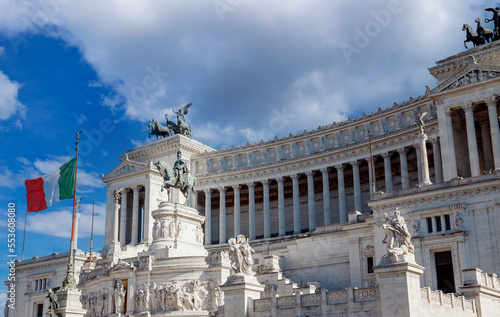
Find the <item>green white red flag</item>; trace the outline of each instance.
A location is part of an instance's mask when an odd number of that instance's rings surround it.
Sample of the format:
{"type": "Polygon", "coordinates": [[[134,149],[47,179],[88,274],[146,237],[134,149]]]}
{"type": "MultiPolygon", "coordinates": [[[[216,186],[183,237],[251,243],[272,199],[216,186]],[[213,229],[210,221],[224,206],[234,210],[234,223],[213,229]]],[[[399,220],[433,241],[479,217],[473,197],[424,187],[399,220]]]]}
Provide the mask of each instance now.
{"type": "Polygon", "coordinates": [[[27,202],[28,205],[27,212],[37,212],[48,208],[54,203],[58,202],[63,199],[74,198],[75,180],[76,157],[71,160],[60,167],[58,170],[51,173],[35,179],[25,181],[27,202]]]}

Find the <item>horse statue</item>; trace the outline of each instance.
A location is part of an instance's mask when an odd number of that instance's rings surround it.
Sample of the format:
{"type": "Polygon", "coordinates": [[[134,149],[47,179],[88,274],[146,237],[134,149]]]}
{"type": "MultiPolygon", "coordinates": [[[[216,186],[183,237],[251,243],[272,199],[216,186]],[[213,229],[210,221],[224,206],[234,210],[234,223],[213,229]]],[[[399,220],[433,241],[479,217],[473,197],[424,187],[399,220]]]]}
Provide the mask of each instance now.
{"type": "Polygon", "coordinates": [[[164,138],[170,135],[170,133],[171,129],[167,126],[167,127],[162,126],[158,120],[154,118],[153,118],[151,123],[147,124],[150,130],[149,137],[151,138],[152,135],[154,135],[158,138],[158,137],[162,137],[164,138]]]}
{"type": "Polygon", "coordinates": [[[195,193],[194,189],[196,185],[196,178],[189,174],[189,170],[187,168],[187,163],[180,158],[180,150],[178,153],[178,159],[174,165],[173,169],[170,164],[164,161],[159,161],[154,164],[160,173],[164,180],[161,186],[161,192],[165,187],[165,189],[174,188],[178,188],[186,198],[185,206],[189,200],[190,193],[195,193]]]}
{"type": "Polygon", "coordinates": [[[479,36],[480,36],[484,39],[485,43],[488,43],[493,41],[493,32],[491,29],[485,28],[483,26],[480,18],[476,18],[475,21],[477,23],[477,27],[476,31],[478,35],[479,36]]]}
{"type": "Polygon", "coordinates": [[[467,24],[464,24],[462,30],[462,31],[466,31],[466,40],[464,41],[464,45],[467,50],[467,46],[466,43],[468,42],[472,42],[474,46],[474,47],[478,46],[482,44],[486,44],[483,42],[485,42],[484,38],[481,36],[480,36],[473,32],[472,28],[467,24]]]}
{"type": "Polygon", "coordinates": [[[173,133],[174,134],[180,134],[179,126],[174,122],[171,120],[168,114],[165,114],[165,118],[166,122],[167,125],[173,133]]]}

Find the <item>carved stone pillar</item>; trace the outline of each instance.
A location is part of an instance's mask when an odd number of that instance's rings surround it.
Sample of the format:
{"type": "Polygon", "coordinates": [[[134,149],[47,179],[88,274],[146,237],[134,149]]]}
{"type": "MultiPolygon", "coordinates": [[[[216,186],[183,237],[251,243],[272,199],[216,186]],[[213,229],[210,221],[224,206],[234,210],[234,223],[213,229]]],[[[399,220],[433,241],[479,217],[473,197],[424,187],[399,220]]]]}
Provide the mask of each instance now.
{"type": "Polygon", "coordinates": [[[433,152],[434,160],[435,178],[435,182],[438,183],[442,183],[443,181],[443,173],[441,155],[439,138],[437,137],[432,140],[433,152]]]}
{"type": "Polygon", "coordinates": [[[345,191],[344,172],[344,168],[342,164],[341,164],[334,166],[337,170],[338,176],[338,191],[339,209],[339,213],[340,223],[343,223],[347,222],[346,202],[345,191]]]}
{"type": "Polygon", "coordinates": [[[294,174],[290,177],[292,178],[293,190],[293,208],[294,230],[294,234],[300,234],[301,230],[300,217],[300,210],[299,191],[299,187],[298,182],[299,176],[298,174],[294,174]]]}
{"type": "Polygon", "coordinates": [[[120,236],[119,240],[122,245],[126,245],[126,234],[127,214],[127,200],[128,188],[126,188],[122,190],[121,196],[121,200],[120,231],[120,236]]]}
{"type": "Polygon", "coordinates": [[[238,185],[233,185],[234,193],[234,237],[238,236],[240,233],[241,228],[240,225],[240,186],[238,185]]]}
{"type": "Polygon", "coordinates": [[[451,118],[453,111],[452,109],[448,109],[445,111],[446,131],[447,145],[445,142],[443,145],[443,138],[440,139],[442,149],[445,145],[448,149],[449,155],[446,161],[449,166],[450,174],[445,180],[447,181],[451,179],[456,178],[458,174],[457,175],[456,154],[454,140],[454,135],[453,131],[452,118],[451,118]]]}
{"type": "Polygon", "coordinates": [[[306,173],[308,184],[308,210],[309,230],[310,232],[314,231],[316,227],[315,226],[315,209],[314,188],[314,172],[312,171],[307,171],[306,173]]]}
{"type": "Polygon", "coordinates": [[[420,154],[421,156],[419,169],[422,171],[422,181],[419,185],[429,185],[433,183],[430,181],[429,164],[428,166],[427,150],[426,145],[427,135],[424,133],[419,133],[420,149],[420,154]]]}
{"type": "Polygon", "coordinates": [[[120,205],[117,198],[115,197],[114,196],[115,201],[114,206],[113,205],[114,209],[113,230],[113,233],[112,244],[119,244],[119,215],[120,205]]]}
{"type": "Polygon", "coordinates": [[[481,116],[479,120],[481,130],[482,148],[484,165],[482,170],[489,172],[490,170],[494,170],[494,161],[492,149],[491,144],[492,144],[490,134],[489,123],[489,119],[485,116],[481,116]]]}
{"type": "Polygon", "coordinates": [[[466,122],[467,136],[471,174],[472,177],[480,175],[479,160],[478,152],[476,135],[475,131],[474,116],[473,111],[475,106],[469,103],[462,106],[465,113],[466,122]]]}
{"type": "Polygon", "coordinates": [[[138,220],[139,212],[139,191],[140,185],[134,185],[133,187],[132,185],[133,195],[132,217],[131,244],[134,245],[134,246],[138,244],[138,230],[139,224],[138,220]]]}
{"type": "Polygon", "coordinates": [[[204,190],[205,196],[205,244],[207,245],[211,245],[212,243],[212,224],[211,219],[212,221],[211,204],[211,198],[212,190],[210,189],[206,189],[204,190]]]}
{"type": "Polygon", "coordinates": [[[279,236],[283,236],[286,234],[285,217],[285,211],[284,190],[284,179],[285,178],[281,177],[276,178],[276,179],[278,183],[278,206],[279,228],[279,236]]]}
{"type": "Polygon", "coordinates": [[[488,112],[490,127],[492,148],[494,160],[494,164],[495,170],[500,170],[500,135],[498,117],[497,106],[497,102],[496,98],[491,98],[485,101],[488,108],[488,112]]]}
{"type": "Polygon", "coordinates": [[[219,209],[219,244],[225,243],[226,241],[226,201],[225,197],[226,189],[225,187],[219,187],[218,189],[220,194],[219,209]]]}
{"type": "Polygon", "coordinates": [[[143,229],[143,237],[141,243],[144,244],[149,244],[153,241],[152,233],[153,221],[152,214],[152,210],[157,206],[152,206],[152,200],[155,200],[155,198],[152,198],[151,192],[151,188],[150,175],[147,175],[147,180],[144,184],[145,193],[144,206],[143,229]]]}
{"type": "Polygon", "coordinates": [[[354,192],[354,202],[355,210],[361,212],[362,210],[362,201],[361,192],[360,179],[359,166],[359,162],[357,161],[353,161],[352,160],[351,165],[353,169],[354,192]]]}
{"type": "Polygon", "coordinates": [[[392,192],[393,190],[392,170],[391,167],[391,154],[390,152],[386,152],[382,154],[382,156],[384,160],[384,164],[385,184],[385,191],[388,192],[392,192]]]}
{"type": "Polygon", "coordinates": [[[270,210],[269,189],[269,182],[268,180],[264,180],[262,181],[263,187],[263,201],[264,227],[264,238],[270,238],[270,210]]]}
{"type": "Polygon", "coordinates": [[[321,171],[322,175],[323,193],[323,207],[324,225],[328,225],[331,224],[331,211],[330,198],[329,177],[329,168],[322,168],[321,171]]]}
{"type": "Polygon", "coordinates": [[[400,156],[401,177],[402,183],[402,189],[404,190],[409,188],[410,187],[408,171],[407,155],[407,151],[405,148],[401,148],[397,150],[400,156]]]}
{"type": "Polygon", "coordinates": [[[421,148],[420,144],[415,144],[414,147],[416,151],[417,157],[417,168],[418,180],[418,184],[422,184],[423,177],[422,176],[422,167],[421,169],[422,163],[421,159],[422,157],[421,152],[421,148]]]}
{"type": "Polygon", "coordinates": [[[256,236],[255,231],[255,184],[252,182],[248,183],[247,184],[249,191],[249,237],[251,240],[255,240],[256,236]]]}

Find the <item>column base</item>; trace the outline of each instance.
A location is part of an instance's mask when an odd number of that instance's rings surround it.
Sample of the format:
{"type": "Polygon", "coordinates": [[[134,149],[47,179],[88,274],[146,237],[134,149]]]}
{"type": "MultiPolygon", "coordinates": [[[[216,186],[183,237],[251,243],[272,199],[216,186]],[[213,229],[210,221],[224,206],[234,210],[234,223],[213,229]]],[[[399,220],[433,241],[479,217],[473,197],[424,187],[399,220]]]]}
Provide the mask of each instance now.
{"type": "Polygon", "coordinates": [[[86,314],[86,310],[84,310],[80,301],[80,291],[76,289],[68,289],[57,292],[57,297],[60,308],[56,309],[54,313],[58,316],[67,317],[81,317],[86,314]]]}
{"type": "Polygon", "coordinates": [[[255,299],[259,299],[262,291],[264,291],[264,285],[259,284],[255,276],[238,274],[229,277],[227,283],[221,286],[221,288],[224,293],[224,317],[244,317],[249,316],[248,308],[249,298],[255,299]]]}

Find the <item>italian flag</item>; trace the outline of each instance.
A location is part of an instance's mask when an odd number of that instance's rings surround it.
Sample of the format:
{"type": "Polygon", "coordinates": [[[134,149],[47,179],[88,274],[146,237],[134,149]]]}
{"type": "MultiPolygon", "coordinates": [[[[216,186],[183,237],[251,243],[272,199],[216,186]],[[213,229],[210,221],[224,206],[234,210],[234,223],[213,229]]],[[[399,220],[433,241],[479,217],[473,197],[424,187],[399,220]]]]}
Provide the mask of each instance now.
{"type": "Polygon", "coordinates": [[[54,203],[59,202],[60,200],[74,197],[75,177],[76,157],[71,160],[60,167],[58,170],[39,178],[25,181],[25,185],[27,192],[26,196],[28,205],[27,212],[37,212],[48,208],[54,203]]]}

